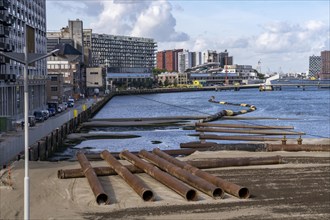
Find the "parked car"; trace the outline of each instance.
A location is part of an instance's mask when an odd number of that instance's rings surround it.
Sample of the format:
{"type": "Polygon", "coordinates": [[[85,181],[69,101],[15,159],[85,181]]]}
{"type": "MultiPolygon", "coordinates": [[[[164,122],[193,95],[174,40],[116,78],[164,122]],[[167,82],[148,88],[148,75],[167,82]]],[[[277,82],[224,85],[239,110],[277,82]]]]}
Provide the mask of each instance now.
{"type": "Polygon", "coordinates": [[[62,109],[59,105],[57,108],[57,113],[61,113],[62,111],[62,109]]]}
{"type": "Polygon", "coordinates": [[[47,120],[49,117],[49,111],[47,110],[41,110],[41,112],[42,112],[44,116],[44,120],[47,120]]]}
{"type": "Polygon", "coordinates": [[[51,117],[56,115],[56,112],[55,108],[48,108],[50,118],[51,117]]]}
{"type": "MultiPolygon", "coordinates": [[[[36,124],[36,117],[33,115],[29,115],[28,118],[28,123],[29,121],[28,126],[30,127],[34,127],[36,124]]],[[[21,121],[20,125],[23,131],[25,123],[24,121],[23,121],[21,121]]]]}
{"type": "Polygon", "coordinates": [[[42,122],[46,119],[44,119],[44,115],[42,111],[35,111],[34,114],[35,118],[37,122],[42,122]]]}
{"type": "Polygon", "coordinates": [[[68,107],[74,107],[74,99],[68,99],[68,103],[67,101],[68,107]]]}

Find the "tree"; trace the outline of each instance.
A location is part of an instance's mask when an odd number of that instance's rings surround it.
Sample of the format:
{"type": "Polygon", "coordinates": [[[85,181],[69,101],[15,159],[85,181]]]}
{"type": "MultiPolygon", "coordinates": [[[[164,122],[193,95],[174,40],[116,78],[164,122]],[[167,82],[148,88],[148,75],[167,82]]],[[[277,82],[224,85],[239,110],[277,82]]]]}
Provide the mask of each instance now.
{"type": "Polygon", "coordinates": [[[165,87],[169,85],[170,84],[168,78],[166,78],[164,84],[165,87]]]}

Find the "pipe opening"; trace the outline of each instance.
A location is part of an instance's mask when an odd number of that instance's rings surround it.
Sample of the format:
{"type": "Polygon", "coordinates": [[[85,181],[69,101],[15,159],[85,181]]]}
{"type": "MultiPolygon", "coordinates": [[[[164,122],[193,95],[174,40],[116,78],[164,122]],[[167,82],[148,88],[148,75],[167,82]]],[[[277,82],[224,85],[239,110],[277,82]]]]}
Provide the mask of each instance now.
{"type": "Polygon", "coordinates": [[[59,179],[63,179],[63,170],[58,170],[57,174],[58,178],[59,179]]]}
{"type": "Polygon", "coordinates": [[[215,198],[219,198],[220,199],[224,197],[224,191],[220,188],[216,188],[213,192],[213,197],[215,198]]]}
{"type": "Polygon", "coordinates": [[[244,187],[240,189],[239,192],[239,198],[244,199],[246,199],[250,197],[250,194],[248,189],[244,187]]]}
{"type": "Polygon", "coordinates": [[[149,201],[153,199],[153,192],[151,190],[147,190],[143,193],[142,197],[144,201],[149,201]]]}
{"type": "Polygon", "coordinates": [[[195,190],[192,189],[190,190],[186,193],[186,198],[188,201],[195,200],[197,195],[195,190]]]}
{"type": "Polygon", "coordinates": [[[99,205],[103,204],[101,205],[107,204],[108,200],[108,196],[106,194],[102,193],[100,194],[96,197],[96,201],[99,205]]]}

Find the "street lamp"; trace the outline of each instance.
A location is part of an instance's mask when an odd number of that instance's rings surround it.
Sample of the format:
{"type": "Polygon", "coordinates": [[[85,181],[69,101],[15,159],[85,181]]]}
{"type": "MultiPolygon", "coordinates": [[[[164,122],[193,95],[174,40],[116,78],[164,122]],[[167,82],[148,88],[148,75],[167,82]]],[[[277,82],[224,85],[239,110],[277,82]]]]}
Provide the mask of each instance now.
{"type": "Polygon", "coordinates": [[[60,49],[56,49],[46,54],[28,53],[28,49],[27,45],[28,41],[27,27],[25,25],[25,42],[24,53],[4,52],[0,51],[0,55],[1,55],[18,62],[24,64],[24,123],[24,135],[25,157],[25,166],[24,189],[24,219],[30,219],[30,214],[29,193],[30,189],[29,184],[29,167],[28,163],[29,159],[29,153],[28,149],[29,143],[28,120],[28,107],[29,109],[28,102],[28,75],[27,73],[28,65],[40,60],[56,54],[60,49]]]}

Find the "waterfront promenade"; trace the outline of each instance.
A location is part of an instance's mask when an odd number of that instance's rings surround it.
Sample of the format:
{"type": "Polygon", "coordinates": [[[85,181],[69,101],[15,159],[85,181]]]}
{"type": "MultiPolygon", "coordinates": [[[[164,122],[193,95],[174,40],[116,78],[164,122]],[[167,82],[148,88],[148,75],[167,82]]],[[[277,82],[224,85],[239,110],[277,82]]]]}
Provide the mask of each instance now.
{"type": "MultiPolygon", "coordinates": [[[[37,123],[35,127],[29,127],[29,146],[38,141],[54,130],[59,127],[66,122],[73,118],[73,112],[75,109],[78,110],[78,113],[82,111],[82,105],[86,103],[87,107],[91,106],[96,101],[93,99],[83,99],[76,102],[74,108],[68,108],[66,111],[56,115],[41,123],[37,123]]],[[[19,127],[15,131],[11,131],[4,133],[0,134],[0,166],[6,165],[17,156],[20,152],[24,151],[24,130],[19,127]]]]}

